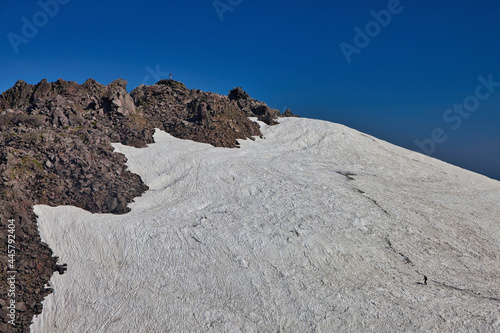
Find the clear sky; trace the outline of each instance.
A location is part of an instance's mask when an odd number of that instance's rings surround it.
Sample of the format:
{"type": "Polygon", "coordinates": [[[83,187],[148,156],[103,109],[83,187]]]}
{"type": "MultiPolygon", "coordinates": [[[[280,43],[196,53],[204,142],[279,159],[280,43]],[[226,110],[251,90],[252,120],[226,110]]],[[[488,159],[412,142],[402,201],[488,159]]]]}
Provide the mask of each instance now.
{"type": "Polygon", "coordinates": [[[454,164],[500,180],[500,2],[493,0],[459,1],[402,0],[350,1],[302,0],[273,1],[249,0],[120,1],[71,0],[10,1],[0,0],[0,92],[8,89],[19,79],[35,84],[45,77],[51,82],[61,78],[82,83],[90,76],[105,85],[120,77],[129,81],[129,91],[142,83],[152,84],[171,73],[188,87],[225,94],[235,86],[242,86],[253,97],[283,111],[287,107],[301,116],[338,122],[409,149],[420,151],[454,164]]]}

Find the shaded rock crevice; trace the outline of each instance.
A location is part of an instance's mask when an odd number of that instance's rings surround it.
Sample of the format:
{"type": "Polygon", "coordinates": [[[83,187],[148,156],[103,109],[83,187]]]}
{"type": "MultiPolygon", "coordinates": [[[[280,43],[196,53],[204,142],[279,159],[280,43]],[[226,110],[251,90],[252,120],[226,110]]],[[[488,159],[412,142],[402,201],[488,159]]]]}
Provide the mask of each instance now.
{"type": "Polygon", "coordinates": [[[499,297],[487,296],[473,290],[465,288],[461,288],[444,283],[438,281],[432,280],[432,282],[436,285],[447,289],[456,291],[469,296],[483,299],[494,302],[499,302],[500,304],[500,299],[499,297]]]}
{"type": "Polygon", "coordinates": [[[401,252],[396,250],[393,245],[388,236],[387,235],[384,239],[389,248],[392,252],[396,254],[407,264],[414,266],[413,262],[409,259],[410,258],[401,252]]]}

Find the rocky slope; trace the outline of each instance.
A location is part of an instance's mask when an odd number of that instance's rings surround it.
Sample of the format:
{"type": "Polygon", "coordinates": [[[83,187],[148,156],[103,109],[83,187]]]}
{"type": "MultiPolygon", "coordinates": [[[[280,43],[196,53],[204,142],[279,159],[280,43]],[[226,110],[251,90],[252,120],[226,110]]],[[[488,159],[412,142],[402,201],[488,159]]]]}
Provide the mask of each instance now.
{"type": "Polygon", "coordinates": [[[2,239],[7,240],[8,220],[15,219],[17,315],[15,328],[7,323],[7,254],[6,240],[0,251],[2,288],[0,292],[0,332],[27,331],[34,315],[41,312],[41,300],[52,291],[45,287],[54,271],[64,272],[65,267],[56,264],[57,259],[47,245],[40,240],[33,211],[33,204],[60,205],[72,205],[92,212],[121,214],[128,212],[127,204],[148,189],[139,176],[127,170],[125,156],[113,152],[112,142],[141,147],[153,142],[154,128],[160,128],[179,138],[208,143],[220,147],[238,147],[237,139],[246,139],[261,135],[259,125],[247,117],[257,117],[268,124],[276,124],[279,116],[293,116],[289,110],[283,115],[263,103],[251,98],[240,88],[233,89],[228,96],[188,89],[180,81],[162,80],[151,86],[140,85],[129,94],[126,90],[127,81],[119,79],[105,86],[91,79],[81,85],[59,79],[52,83],[43,80],[35,86],[18,80],[15,86],[0,95],[0,193],[0,214],[2,239]]]}

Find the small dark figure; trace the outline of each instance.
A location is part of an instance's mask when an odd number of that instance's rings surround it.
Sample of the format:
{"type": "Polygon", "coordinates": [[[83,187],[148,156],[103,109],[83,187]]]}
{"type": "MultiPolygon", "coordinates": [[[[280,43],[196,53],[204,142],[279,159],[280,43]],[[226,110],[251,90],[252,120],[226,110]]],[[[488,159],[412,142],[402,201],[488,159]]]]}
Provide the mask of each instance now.
{"type": "Polygon", "coordinates": [[[172,74],[170,72],[169,76],[169,80],[172,80],[172,74]]]}
{"type": "Polygon", "coordinates": [[[427,285],[427,281],[428,279],[424,274],[424,285],[427,285]]]}

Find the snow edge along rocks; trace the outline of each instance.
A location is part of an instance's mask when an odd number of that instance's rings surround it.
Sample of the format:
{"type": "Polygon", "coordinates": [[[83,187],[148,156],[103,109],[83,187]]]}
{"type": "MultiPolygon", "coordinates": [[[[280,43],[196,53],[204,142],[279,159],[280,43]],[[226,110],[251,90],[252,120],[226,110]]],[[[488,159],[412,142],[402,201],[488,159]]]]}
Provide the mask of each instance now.
{"type": "Polygon", "coordinates": [[[247,117],[255,117],[269,125],[278,124],[277,117],[294,116],[289,109],[283,114],[252,98],[239,87],[232,90],[228,96],[186,88],[183,83],[172,80],[162,80],[151,86],[140,85],[129,94],[126,90],[127,82],[121,78],[105,86],[90,78],[83,84],[60,79],[51,83],[44,79],[34,86],[21,80],[0,95],[0,178],[0,228],[4,245],[0,250],[2,267],[1,278],[6,287],[0,291],[0,332],[27,332],[34,316],[41,313],[43,299],[53,291],[47,284],[54,272],[64,273],[66,266],[58,264],[50,248],[40,240],[33,205],[44,204],[52,206],[70,205],[82,208],[93,213],[125,214],[129,211],[128,204],[148,189],[139,176],[127,170],[125,156],[113,152],[112,143],[120,143],[137,147],[144,147],[153,141],[154,128],[159,128],[176,137],[228,148],[239,147],[237,139],[251,139],[255,136],[261,136],[259,125],[247,117]],[[13,297],[8,298],[7,277],[14,271],[13,297]],[[13,266],[8,265],[8,237],[14,247],[13,266]],[[15,311],[9,311],[8,299],[15,301],[15,311]]]}

